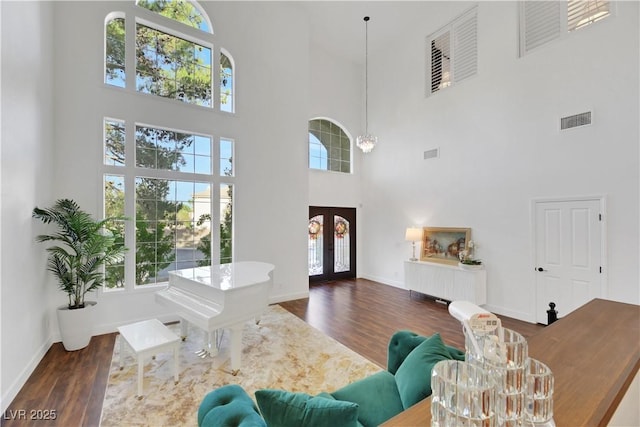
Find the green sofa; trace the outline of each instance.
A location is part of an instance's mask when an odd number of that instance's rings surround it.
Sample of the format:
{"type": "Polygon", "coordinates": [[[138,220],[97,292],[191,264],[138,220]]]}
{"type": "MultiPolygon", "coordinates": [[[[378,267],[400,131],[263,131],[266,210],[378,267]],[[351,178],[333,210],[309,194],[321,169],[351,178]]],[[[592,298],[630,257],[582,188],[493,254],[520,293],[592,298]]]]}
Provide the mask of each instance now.
{"type": "Polygon", "coordinates": [[[279,390],[265,389],[256,391],[255,395],[258,407],[239,385],[227,385],[208,393],[201,403],[198,413],[198,426],[203,427],[325,427],[378,426],[431,394],[431,370],[438,361],[451,359],[464,360],[464,352],[443,343],[439,333],[427,338],[408,331],[398,331],[391,337],[388,348],[387,369],[352,383],[331,393],[323,392],[315,396],[279,390]]]}

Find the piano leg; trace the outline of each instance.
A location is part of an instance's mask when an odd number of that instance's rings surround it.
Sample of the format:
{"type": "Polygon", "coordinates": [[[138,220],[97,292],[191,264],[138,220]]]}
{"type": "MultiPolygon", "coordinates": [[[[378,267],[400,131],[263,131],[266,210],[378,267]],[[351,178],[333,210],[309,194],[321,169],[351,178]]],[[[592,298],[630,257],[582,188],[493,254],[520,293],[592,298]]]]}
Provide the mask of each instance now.
{"type": "Polygon", "coordinates": [[[231,361],[231,373],[234,377],[239,373],[241,365],[242,341],[242,334],[244,325],[242,323],[230,326],[231,332],[231,347],[230,351],[231,361]]]}
{"type": "Polygon", "coordinates": [[[217,329],[213,331],[205,331],[205,335],[206,345],[203,349],[196,352],[197,355],[203,359],[209,357],[214,357],[218,355],[224,330],[220,329],[217,329]]]}
{"type": "Polygon", "coordinates": [[[188,323],[185,319],[181,318],[180,319],[181,335],[181,339],[183,342],[186,341],[188,330],[188,323]]]}
{"type": "Polygon", "coordinates": [[[219,339],[219,331],[218,329],[208,332],[207,337],[207,349],[211,357],[215,357],[218,353],[220,344],[219,339]]]}

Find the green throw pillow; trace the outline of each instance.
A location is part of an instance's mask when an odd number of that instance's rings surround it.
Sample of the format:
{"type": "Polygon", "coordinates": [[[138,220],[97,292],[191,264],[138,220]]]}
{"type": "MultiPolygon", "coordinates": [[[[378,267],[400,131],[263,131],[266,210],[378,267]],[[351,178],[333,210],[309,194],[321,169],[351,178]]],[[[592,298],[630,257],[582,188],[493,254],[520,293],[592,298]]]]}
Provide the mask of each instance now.
{"type": "Polygon", "coordinates": [[[297,393],[279,390],[263,389],[255,392],[257,402],[263,417],[269,427],[332,427],[336,426],[357,427],[358,405],[350,402],[336,400],[320,396],[313,397],[305,393],[297,393]]]}
{"type": "Polygon", "coordinates": [[[439,361],[452,359],[451,355],[442,340],[438,332],[417,346],[405,359],[398,369],[395,375],[396,382],[402,403],[405,409],[410,407],[428,396],[432,394],[431,385],[431,372],[434,365],[439,361]]]}

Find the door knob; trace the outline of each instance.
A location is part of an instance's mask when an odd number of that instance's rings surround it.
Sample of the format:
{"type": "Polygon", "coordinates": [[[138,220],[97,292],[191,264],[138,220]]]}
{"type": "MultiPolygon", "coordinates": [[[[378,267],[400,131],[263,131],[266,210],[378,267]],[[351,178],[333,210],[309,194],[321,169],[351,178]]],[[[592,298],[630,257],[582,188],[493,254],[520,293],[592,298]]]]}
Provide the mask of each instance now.
{"type": "Polygon", "coordinates": [[[547,271],[543,269],[545,268],[539,267],[537,269],[538,272],[542,272],[547,271]]]}

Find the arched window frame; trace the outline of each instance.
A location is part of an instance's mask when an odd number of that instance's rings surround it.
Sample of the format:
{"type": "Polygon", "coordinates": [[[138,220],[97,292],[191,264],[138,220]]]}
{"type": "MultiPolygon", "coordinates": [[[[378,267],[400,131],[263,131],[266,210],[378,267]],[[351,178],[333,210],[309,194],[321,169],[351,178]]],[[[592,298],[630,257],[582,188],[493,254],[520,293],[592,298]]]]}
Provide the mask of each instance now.
{"type": "MultiPolygon", "coordinates": [[[[197,1],[193,0],[182,0],[189,3],[200,13],[198,14],[203,18],[207,25],[207,30],[202,30],[202,29],[191,26],[180,21],[174,20],[175,21],[207,33],[214,34],[213,26],[211,21],[208,15],[203,8],[197,1]]],[[[136,0],[135,2],[136,6],[137,6],[150,11],[156,14],[157,12],[152,11],[143,7],[139,5],[140,1],[136,0]]],[[[158,13],[159,15],[167,19],[171,19],[164,16],[158,13]]]]}
{"type": "MultiPolygon", "coordinates": [[[[209,31],[205,31],[159,14],[146,8],[138,6],[138,0],[134,4],[134,12],[113,11],[107,14],[104,22],[103,83],[107,86],[137,93],[142,96],[163,96],[137,90],[137,76],[135,47],[136,43],[136,30],[138,24],[146,26],[150,28],[204,47],[211,49],[210,65],[211,69],[211,94],[210,105],[198,105],[194,103],[188,104],[228,114],[235,114],[237,110],[236,62],[232,54],[228,50],[217,47],[214,38],[214,32],[211,19],[197,1],[191,0],[186,0],[198,10],[209,27],[209,31]],[[118,85],[110,84],[107,80],[107,26],[110,21],[117,18],[125,19],[125,32],[124,85],[118,85]],[[232,108],[228,110],[221,110],[221,86],[220,75],[217,64],[220,64],[221,53],[225,55],[232,64],[232,78],[231,99],[232,108]]],[[[184,102],[179,99],[165,98],[177,102],[184,102]]]]}
{"type": "Polygon", "coordinates": [[[346,128],[336,120],[326,117],[314,117],[309,120],[308,141],[309,156],[308,157],[309,162],[308,165],[310,169],[342,173],[352,173],[353,157],[353,138],[346,128]],[[339,156],[334,152],[332,154],[332,148],[335,150],[337,147],[327,147],[326,143],[321,138],[317,138],[322,146],[326,149],[327,155],[327,162],[326,167],[312,167],[312,149],[310,140],[312,135],[311,122],[320,120],[328,122],[332,125],[337,126],[344,136],[348,141],[348,154],[343,152],[344,148],[340,147],[341,152],[339,156]]]}
{"type": "Polygon", "coordinates": [[[235,65],[235,61],[232,55],[224,48],[220,48],[220,79],[222,79],[222,56],[224,55],[230,63],[231,67],[231,71],[230,75],[231,81],[230,93],[229,94],[231,107],[227,109],[223,109],[223,104],[222,81],[220,81],[220,88],[219,103],[221,111],[231,113],[235,113],[236,85],[235,65]]]}
{"type": "Polygon", "coordinates": [[[115,11],[108,14],[105,18],[104,23],[103,36],[104,44],[103,42],[104,74],[104,84],[114,87],[119,87],[124,88],[126,84],[126,17],[124,12],[119,11],[115,11]],[[107,31],[110,23],[118,19],[122,19],[124,22],[125,31],[124,50],[125,54],[125,58],[122,58],[123,75],[122,76],[122,85],[108,83],[107,71],[108,65],[107,57],[108,55],[108,43],[109,43],[107,31]]]}

